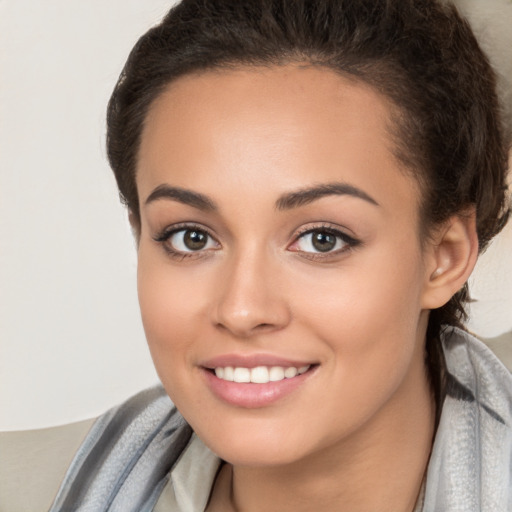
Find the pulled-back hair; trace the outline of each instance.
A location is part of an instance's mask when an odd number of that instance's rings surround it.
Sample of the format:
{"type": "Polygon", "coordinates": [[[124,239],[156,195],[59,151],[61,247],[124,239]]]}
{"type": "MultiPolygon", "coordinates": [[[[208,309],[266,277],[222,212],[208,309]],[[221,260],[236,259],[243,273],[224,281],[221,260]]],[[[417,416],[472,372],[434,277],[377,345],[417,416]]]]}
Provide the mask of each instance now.
{"type": "MultiPolygon", "coordinates": [[[[428,0],[185,0],[170,10],[161,23],[142,36],[132,51],[115,88],[108,107],[108,156],[116,177],[122,201],[127,204],[136,223],[140,214],[136,186],[137,158],[144,121],[150,105],[170,82],[185,74],[213,69],[247,66],[277,66],[297,62],[321,66],[371,86],[395,104],[396,155],[421,186],[422,194],[421,214],[423,235],[427,236],[429,228],[474,206],[475,210],[480,251],[505,224],[508,213],[505,181],[508,149],[504,135],[497,96],[495,75],[467,23],[459,16],[455,7],[428,0]]],[[[431,312],[427,336],[427,352],[431,365],[440,358],[438,339],[442,324],[459,325],[465,317],[464,304],[468,299],[467,285],[444,306],[431,312]]]]}

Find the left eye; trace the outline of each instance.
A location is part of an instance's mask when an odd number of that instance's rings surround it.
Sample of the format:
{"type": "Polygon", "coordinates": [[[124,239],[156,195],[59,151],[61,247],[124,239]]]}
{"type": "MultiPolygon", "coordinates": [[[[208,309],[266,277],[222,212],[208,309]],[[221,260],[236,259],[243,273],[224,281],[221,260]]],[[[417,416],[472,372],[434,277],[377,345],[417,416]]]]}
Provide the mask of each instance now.
{"type": "Polygon", "coordinates": [[[216,247],[216,243],[207,232],[199,229],[192,229],[183,229],[176,231],[168,237],[167,244],[171,246],[172,249],[178,252],[195,252],[216,247]]]}
{"type": "Polygon", "coordinates": [[[301,235],[293,245],[292,249],[296,251],[311,253],[326,253],[340,250],[349,245],[348,237],[342,234],[322,229],[309,231],[301,235]]]}

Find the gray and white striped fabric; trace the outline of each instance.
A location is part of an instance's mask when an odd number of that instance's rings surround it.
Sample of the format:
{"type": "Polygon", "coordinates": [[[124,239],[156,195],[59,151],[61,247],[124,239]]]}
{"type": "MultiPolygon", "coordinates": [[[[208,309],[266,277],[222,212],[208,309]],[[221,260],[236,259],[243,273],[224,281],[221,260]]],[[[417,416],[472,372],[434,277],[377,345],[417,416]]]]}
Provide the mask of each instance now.
{"type": "Polygon", "coordinates": [[[512,512],[512,376],[506,368],[484,344],[467,333],[451,328],[445,335],[444,348],[448,372],[447,393],[427,472],[424,512],[512,512]]]}
{"type": "Polygon", "coordinates": [[[158,386],[142,392],[98,419],[77,453],[66,475],[50,512],[78,511],[83,512],[142,512],[151,511],[168,480],[169,473],[191,437],[192,431],[174,407],[162,387],[158,386]]]}

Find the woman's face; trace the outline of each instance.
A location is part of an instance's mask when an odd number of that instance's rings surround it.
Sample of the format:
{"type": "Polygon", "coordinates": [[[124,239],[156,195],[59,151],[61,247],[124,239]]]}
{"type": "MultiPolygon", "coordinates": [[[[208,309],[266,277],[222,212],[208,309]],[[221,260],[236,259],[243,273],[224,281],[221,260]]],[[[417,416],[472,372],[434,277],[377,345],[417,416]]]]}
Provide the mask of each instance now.
{"type": "Polygon", "coordinates": [[[402,171],[393,153],[389,105],[377,93],[324,69],[291,66],[206,73],[179,78],[155,101],[147,117],[140,147],[137,180],[141,209],[138,284],[143,323],[156,368],[169,395],[203,441],[226,461],[245,465],[286,464],[346,444],[351,439],[392,426],[400,414],[413,414],[418,392],[425,388],[424,343],[427,315],[422,306],[428,274],[418,235],[419,193],[415,181],[402,171]]]}

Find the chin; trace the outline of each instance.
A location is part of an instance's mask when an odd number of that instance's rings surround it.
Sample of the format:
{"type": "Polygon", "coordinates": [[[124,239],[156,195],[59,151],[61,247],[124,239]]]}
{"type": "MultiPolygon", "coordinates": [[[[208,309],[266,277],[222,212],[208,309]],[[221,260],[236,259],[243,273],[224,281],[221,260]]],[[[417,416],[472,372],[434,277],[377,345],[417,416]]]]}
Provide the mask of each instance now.
{"type": "Polygon", "coordinates": [[[236,425],[230,425],[226,422],[217,424],[215,428],[201,429],[195,430],[197,434],[210,449],[222,459],[235,466],[256,467],[269,466],[277,466],[291,464],[304,458],[314,451],[314,447],[310,445],[313,437],[305,432],[290,425],[283,425],[279,422],[257,420],[240,422],[236,425]]]}
{"type": "Polygon", "coordinates": [[[209,446],[221,459],[237,467],[262,467],[283,466],[292,464],[308,456],[303,447],[295,447],[284,445],[281,441],[267,443],[256,440],[246,438],[243,440],[230,444],[215,443],[215,446],[209,446]]]}

